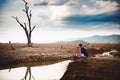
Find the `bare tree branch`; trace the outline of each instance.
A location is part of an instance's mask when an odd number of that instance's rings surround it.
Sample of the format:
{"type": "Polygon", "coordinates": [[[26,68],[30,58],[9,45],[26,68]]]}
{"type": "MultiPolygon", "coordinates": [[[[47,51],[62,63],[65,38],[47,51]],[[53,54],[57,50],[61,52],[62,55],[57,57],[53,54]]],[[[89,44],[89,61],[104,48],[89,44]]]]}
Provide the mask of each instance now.
{"type": "Polygon", "coordinates": [[[26,10],[22,9],[24,10],[22,11],[26,13],[26,10]]]}
{"type": "Polygon", "coordinates": [[[32,16],[31,11],[33,10],[30,10],[29,15],[30,20],[32,16]]]}
{"type": "Polygon", "coordinates": [[[26,13],[28,21],[29,29],[31,32],[31,9],[29,13],[29,8],[27,4],[29,4],[24,0],[23,0],[25,3],[25,10],[24,10],[26,13]]]}
{"type": "Polygon", "coordinates": [[[22,28],[25,28],[23,24],[18,20],[17,15],[16,17],[12,16],[12,18],[14,18],[19,24],[22,28]]]}
{"type": "Polygon", "coordinates": [[[27,31],[27,26],[25,22],[24,25],[27,31]]]}
{"type": "Polygon", "coordinates": [[[35,28],[37,26],[34,26],[31,31],[32,32],[35,28]]]}
{"type": "Polygon", "coordinates": [[[28,2],[26,0],[22,0],[27,4],[28,2]]]}

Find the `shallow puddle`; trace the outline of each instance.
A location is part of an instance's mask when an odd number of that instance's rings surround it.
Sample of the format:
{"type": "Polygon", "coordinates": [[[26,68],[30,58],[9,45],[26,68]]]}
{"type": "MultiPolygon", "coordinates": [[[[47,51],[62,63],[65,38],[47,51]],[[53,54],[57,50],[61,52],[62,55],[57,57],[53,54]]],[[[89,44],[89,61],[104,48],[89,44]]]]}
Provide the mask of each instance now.
{"type": "Polygon", "coordinates": [[[45,66],[41,66],[29,67],[31,66],[26,67],[12,68],[10,72],[9,73],[9,69],[0,70],[0,80],[22,80],[24,77],[24,79],[26,78],[27,80],[31,79],[32,80],[58,80],[63,76],[65,71],[66,71],[68,65],[71,61],[72,60],[68,60],[64,61],[50,65],[45,66]]]}

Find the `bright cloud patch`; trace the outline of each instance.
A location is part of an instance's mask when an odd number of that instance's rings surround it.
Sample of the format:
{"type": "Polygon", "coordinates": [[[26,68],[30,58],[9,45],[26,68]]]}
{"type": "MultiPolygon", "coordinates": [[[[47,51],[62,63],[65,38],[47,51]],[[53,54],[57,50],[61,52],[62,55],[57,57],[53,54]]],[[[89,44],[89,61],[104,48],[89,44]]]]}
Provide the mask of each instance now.
{"type": "Polygon", "coordinates": [[[97,10],[98,13],[104,13],[111,12],[115,11],[119,9],[118,5],[120,5],[118,3],[109,1],[96,1],[96,6],[99,5],[101,9],[97,10]]]}
{"type": "Polygon", "coordinates": [[[50,6],[49,10],[50,9],[51,16],[50,14],[50,19],[55,20],[60,20],[64,17],[68,16],[70,14],[68,10],[67,6],[50,6]]]}

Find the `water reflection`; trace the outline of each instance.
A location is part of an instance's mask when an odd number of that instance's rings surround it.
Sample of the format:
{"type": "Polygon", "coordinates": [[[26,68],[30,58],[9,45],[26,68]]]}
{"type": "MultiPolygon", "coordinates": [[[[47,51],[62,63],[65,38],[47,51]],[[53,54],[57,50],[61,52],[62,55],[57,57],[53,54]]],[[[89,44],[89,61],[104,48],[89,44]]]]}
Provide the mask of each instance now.
{"type": "Polygon", "coordinates": [[[36,79],[32,76],[31,70],[31,67],[29,63],[28,63],[26,72],[24,78],[21,80],[27,80],[27,76],[29,76],[29,80],[31,80],[31,77],[33,77],[34,80],[36,79]]]}
{"type": "Polygon", "coordinates": [[[37,66],[31,67],[32,64],[27,64],[27,67],[22,67],[11,69],[10,73],[9,70],[10,69],[0,70],[0,80],[59,80],[63,75],[66,70],[66,69],[68,65],[70,61],[71,63],[71,60],[68,60],[54,64],[46,66],[37,66]]]}

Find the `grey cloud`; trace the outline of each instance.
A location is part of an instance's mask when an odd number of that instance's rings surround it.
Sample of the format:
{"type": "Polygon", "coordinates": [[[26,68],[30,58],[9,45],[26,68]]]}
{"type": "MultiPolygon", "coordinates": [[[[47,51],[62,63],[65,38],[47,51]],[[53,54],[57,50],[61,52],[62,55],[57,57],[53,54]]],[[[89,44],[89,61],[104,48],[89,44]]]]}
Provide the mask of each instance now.
{"type": "Polygon", "coordinates": [[[115,12],[119,14],[120,12],[120,0],[102,0],[105,1],[110,1],[118,3],[119,10],[118,10],[115,12]]]}
{"type": "Polygon", "coordinates": [[[54,5],[58,6],[66,4],[66,3],[70,1],[68,0],[56,0],[55,3],[54,3],[50,5],[54,5]]]}
{"type": "Polygon", "coordinates": [[[112,1],[117,2],[120,6],[120,0],[102,0],[105,1],[112,1]]]}
{"type": "Polygon", "coordinates": [[[48,5],[48,2],[46,1],[41,1],[43,2],[35,3],[34,6],[44,6],[48,5]]]}
{"type": "Polygon", "coordinates": [[[102,0],[105,1],[110,1],[118,3],[118,7],[120,8],[120,0],[102,0]]]}
{"type": "Polygon", "coordinates": [[[85,24],[89,24],[94,23],[92,24],[96,23],[94,24],[98,23],[96,24],[110,23],[115,23],[120,24],[120,23],[119,19],[120,15],[115,13],[114,11],[113,13],[109,14],[111,13],[107,13],[96,15],[84,15],[86,16],[78,15],[72,15],[68,17],[66,17],[62,20],[65,21],[66,21],[70,24],[71,23],[75,24],[73,23],[82,24],[80,23],[85,24]]]}
{"type": "Polygon", "coordinates": [[[39,3],[35,3],[34,6],[44,6],[49,5],[60,6],[65,4],[70,1],[68,0],[55,0],[55,2],[51,3],[48,1],[40,1],[39,3]]]}

